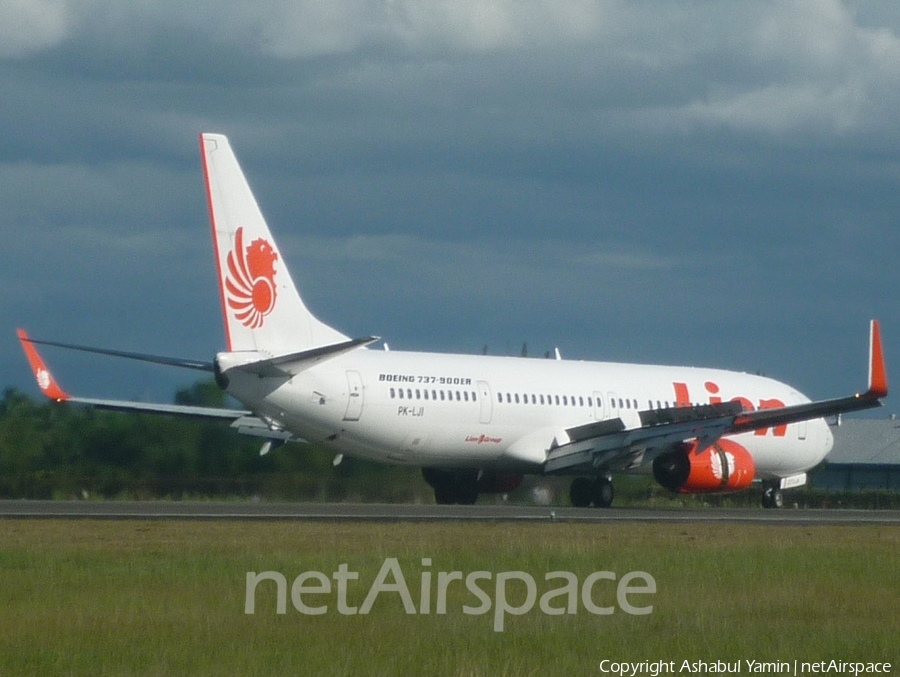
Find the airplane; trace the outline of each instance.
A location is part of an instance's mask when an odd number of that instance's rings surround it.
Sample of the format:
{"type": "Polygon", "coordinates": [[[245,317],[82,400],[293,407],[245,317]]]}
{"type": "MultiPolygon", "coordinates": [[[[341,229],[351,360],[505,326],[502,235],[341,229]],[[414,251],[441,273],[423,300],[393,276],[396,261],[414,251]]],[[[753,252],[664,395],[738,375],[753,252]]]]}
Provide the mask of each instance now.
{"type": "Polygon", "coordinates": [[[879,323],[870,322],[868,387],[862,394],[814,402],[787,384],[766,377],[718,369],[563,360],[510,357],[394,351],[368,348],[381,339],[371,336],[352,338],[316,318],[304,304],[226,136],[203,132],[200,143],[227,348],[207,362],[31,339],[21,328],[18,334],[40,389],[48,398],[106,409],[225,419],[239,432],[263,439],[261,455],[290,441],[310,442],[332,450],[338,462],[345,454],[390,464],[420,466],[438,504],[474,504],[480,494],[512,491],[526,475],[571,475],[569,498],[575,507],[609,507],[613,501],[613,473],[650,472],[661,487],[684,494],[736,492],[761,482],[763,507],[782,507],[784,490],[805,485],[808,471],[825,458],[834,441],[825,417],[881,406],[888,389],[879,323]],[[59,386],[36,349],[38,343],[210,372],[218,385],[245,409],[226,409],[73,397],[59,386]]]}

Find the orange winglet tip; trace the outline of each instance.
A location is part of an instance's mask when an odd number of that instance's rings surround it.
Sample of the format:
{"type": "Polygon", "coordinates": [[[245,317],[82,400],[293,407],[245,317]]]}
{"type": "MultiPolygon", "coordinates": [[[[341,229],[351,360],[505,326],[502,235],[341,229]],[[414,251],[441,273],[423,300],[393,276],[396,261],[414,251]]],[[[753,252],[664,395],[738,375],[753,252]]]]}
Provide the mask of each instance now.
{"type": "Polygon", "coordinates": [[[65,401],[71,398],[58,384],[50,372],[42,358],[26,333],[24,329],[17,329],[17,334],[30,365],[38,385],[42,392],[49,398],[58,401],[65,401]]]}
{"type": "Polygon", "coordinates": [[[879,399],[887,396],[888,392],[888,384],[884,360],[879,322],[873,319],[870,326],[869,376],[869,381],[868,390],[866,394],[879,399]]]}

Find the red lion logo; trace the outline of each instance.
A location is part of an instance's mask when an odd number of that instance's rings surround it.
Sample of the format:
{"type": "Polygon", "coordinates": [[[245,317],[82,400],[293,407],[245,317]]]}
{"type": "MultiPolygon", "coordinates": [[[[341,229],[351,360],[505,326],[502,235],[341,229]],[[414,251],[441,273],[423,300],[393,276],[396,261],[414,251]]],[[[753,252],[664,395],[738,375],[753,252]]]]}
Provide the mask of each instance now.
{"type": "Polygon", "coordinates": [[[274,282],[275,272],[275,261],[279,258],[269,242],[261,238],[253,241],[245,250],[243,243],[243,228],[238,228],[235,234],[235,242],[233,250],[228,253],[227,260],[228,272],[225,282],[228,306],[234,311],[234,317],[249,329],[256,329],[262,326],[265,318],[273,309],[276,301],[276,288],[274,282]]]}

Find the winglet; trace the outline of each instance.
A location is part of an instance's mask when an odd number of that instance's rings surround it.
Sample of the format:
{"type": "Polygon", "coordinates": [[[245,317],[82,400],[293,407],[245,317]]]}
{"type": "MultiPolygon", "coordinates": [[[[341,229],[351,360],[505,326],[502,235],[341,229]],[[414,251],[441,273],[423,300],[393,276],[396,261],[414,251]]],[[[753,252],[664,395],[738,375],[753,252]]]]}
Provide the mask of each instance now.
{"type": "Polygon", "coordinates": [[[872,319],[870,327],[869,372],[867,396],[879,399],[887,396],[888,392],[888,384],[884,360],[880,330],[879,321],[872,319]]]}
{"type": "Polygon", "coordinates": [[[24,329],[18,329],[17,333],[38,385],[43,393],[49,398],[58,401],[65,401],[71,398],[57,383],[26,333],[24,329]]]}

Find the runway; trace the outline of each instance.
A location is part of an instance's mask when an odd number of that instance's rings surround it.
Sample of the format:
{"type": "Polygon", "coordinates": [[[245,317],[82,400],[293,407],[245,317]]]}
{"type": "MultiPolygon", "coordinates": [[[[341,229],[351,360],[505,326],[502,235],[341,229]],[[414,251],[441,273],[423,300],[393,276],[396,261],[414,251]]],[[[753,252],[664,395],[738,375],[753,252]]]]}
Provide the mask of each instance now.
{"type": "Polygon", "coordinates": [[[156,501],[43,501],[9,500],[0,502],[0,519],[201,520],[259,520],[424,522],[457,521],[605,523],[627,522],[716,523],[724,522],[754,524],[807,525],[854,525],[861,524],[900,525],[900,511],[834,510],[689,509],[612,508],[608,509],[582,509],[569,507],[501,505],[454,506],[434,505],[335,503],[303,503],[156,501]]]}

